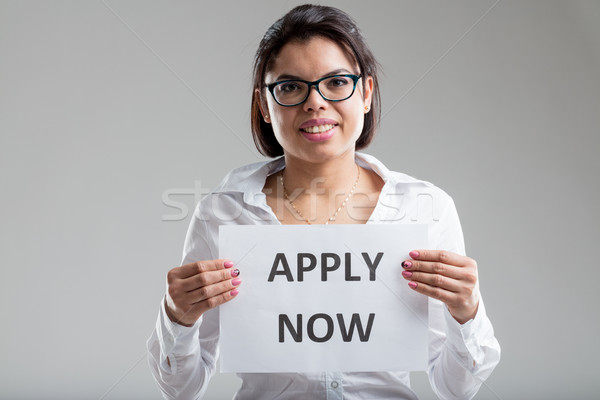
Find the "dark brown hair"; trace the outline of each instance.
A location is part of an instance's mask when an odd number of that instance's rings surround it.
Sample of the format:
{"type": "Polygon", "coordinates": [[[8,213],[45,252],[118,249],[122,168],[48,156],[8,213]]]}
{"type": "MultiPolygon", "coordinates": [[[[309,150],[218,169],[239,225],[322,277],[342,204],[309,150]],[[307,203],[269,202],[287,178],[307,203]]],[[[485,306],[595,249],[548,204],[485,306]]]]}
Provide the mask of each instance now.
{"type": "MultiPolygon", "coordinates": [[[[348,14],[334,7],[307,4],[296,7],[277,21],[268,29],[260,43],[255,55],[253,71],[253,90],[251,110],[251,127],[255,144],[260,153],[266,156],[273,157],[283,155],[283,149],[277,141],[271,125],[264,121],[260,112],[259,104],[264,87],[264,77],[272,61],[284,45],[292,41],[306,41],[316,36],[327,38],[340,45],[358,64],[363,77],[369,76],[373,77],[373,90],[371,106],[371,111],[365,115],[363,130],[356,142],[356,150],[367,147],[374,135],[375,129],[379,122],[381,112],[380,103],[380,95],[377,76],[378,64],[354,21],[348,14]],[[262,93],[257,95],[256,88],[262,93]]],[[[365,87],[365,79],[363,79],[363,94],[365,87]]]]}

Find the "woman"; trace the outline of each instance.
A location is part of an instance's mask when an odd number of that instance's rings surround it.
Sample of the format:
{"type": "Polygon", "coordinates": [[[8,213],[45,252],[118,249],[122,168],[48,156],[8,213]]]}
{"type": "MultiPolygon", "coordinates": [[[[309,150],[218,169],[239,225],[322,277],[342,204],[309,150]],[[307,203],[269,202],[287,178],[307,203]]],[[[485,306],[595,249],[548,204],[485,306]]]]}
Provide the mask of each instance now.
{"type": "MultiPolygon", "coordinates": [[[[499,361],[500,350],[480,297],[475,261],[465,256],[461,229],[452,199],[433,185],[389,170],[373,157],[355,152],[371,143],[380,110],[376,62],[354,22],[342,11],[329,7],[306,5],[296,7],[270,27],[260,44],[255,58],[252,109],[252,127],[256,145],[263,154],[277,159],[240,168],[231,172],[219,186],[198,205],[187,234],[182,265],[167,273],[167,291],[153,335],[148,342],[149,358],[153,373],[166,398],[188,399],[201,397],[215,368],[218,352],[218,305],[235,299],[241,288],[240,271],[228,260],[218,259],[218,226],[224,224],[309,224],[414,223],[419,194],[431,195],[434,218],[427,222],[434,249],[415,249],[403,263],[403,275],[412,289],[430,298],[430,358],[428,374],[433,388],[440,398],[471,398],[499,361]]],[[[416,399],[406,371],[391,372],[350,373],[330,372],[307,374],[239,374],[243,382],[236,399],[329,398],[416,399]]]]}

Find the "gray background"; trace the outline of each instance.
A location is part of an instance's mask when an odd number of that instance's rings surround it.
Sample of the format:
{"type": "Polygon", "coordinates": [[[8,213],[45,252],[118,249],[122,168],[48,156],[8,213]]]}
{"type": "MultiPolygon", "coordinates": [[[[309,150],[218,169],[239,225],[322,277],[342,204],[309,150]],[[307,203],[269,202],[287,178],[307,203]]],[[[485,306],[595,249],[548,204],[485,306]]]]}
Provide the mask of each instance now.
{"type": "MultiPolygon", "coordinates": [[[[296,1],[210,2],[157,2],[108,0],[102,1],[0,1],[0,221],[0,302],[2,309],[0,397],[14,399],[160,399],[145,360],[145,342],[153,328],[167,270],[178,265],[189,215],[167,205],[163,197],[191,208],[201,193],[216,185],[229,169],[260,159],[249,134],[250,67],[253,54],[265,29],[294,5],[296,1]]],[[[596,1],[473,1],[382,2],[362,1],[330,1],[355,17],[382,65],[383,120],[376,141],[368,150],[392,168],[433,182],[454,196],[462,221],[468,253],[478,261],[483,296],[503,349],[503,360],[476,399],[593,398],[600,389],[597,295],[600,190],[598,184],[600,137],[600,3],[596,1]]],[[[208,399],[230,398],[239,382],[234,375],[217,375],[211,383],[208,399]]],[[[433,398],[423,373],[414,374],[415,388],[424,399],[433,398]]]]}

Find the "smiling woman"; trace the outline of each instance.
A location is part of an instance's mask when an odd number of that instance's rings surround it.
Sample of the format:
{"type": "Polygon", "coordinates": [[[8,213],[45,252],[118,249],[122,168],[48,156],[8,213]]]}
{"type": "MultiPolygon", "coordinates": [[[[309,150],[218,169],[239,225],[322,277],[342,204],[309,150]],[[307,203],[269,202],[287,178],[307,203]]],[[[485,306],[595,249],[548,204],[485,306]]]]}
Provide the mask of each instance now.
{"type": "Polygon", "coordinates": [[[271,130],[285,157],[286,166],[281,172],[267,177],[263,191],[267,198],[267,203],[273,210],[282,210],[277,217],[284,224],[323,222],[354,223],[365,223],[376,204],[384,180],[372,170],[357,166],[355,162],[356,143],[364,130],[364,120],[371,107],[374,82],[374,76],[359,77],[361,73],[354,57],[329,38],[316,35],[308,39],[288,41],[270,61],[264,75],[267,84],[255,90],[255,100],[258,104],[265,123],[272,126],[254,134],[259,136],[269,134],[271,130]],[[281,106],[277,86],[293,84],[300,93],[294,106],[281,106]],[[348,204],[349,197],[340,202],[335,194],[345,196],[358,187],[359,192],[365,194],[359,201],[348,204]],[[285,187],[284,197],[292,206],[291,210],[279,204],[283,187],[285,187]],[[321,180],[320,189],[330,193],[316,194],[315,180],[321,180]],[[340,213],[340,205],[352,210],[354,214],[340,213]],[[358,219],[352,218],[360,208],[365,211],[358,219]],[[335,85],[344,89],[327,89],[335,85]],[[335,99],[329,99],[326,95],[337,95],[335,99]],[[264,86],[268,88],[272,96],[264,91],[264,86]],[[289,192],[298,194],[290,197],[289,192]],[[322,201],[313,202],[317,198],[322,201]]]}
{"type": "Polygon", "coordinates": [[[337,44],[328,38],[314,37],[302,42],[294,41],[283,46],[278,55],[273,57],[270,68],[266,71],[265,82],[274,82],[267,85],[273,96],[267,96],[264,89],[255,89],[260,100],[261,113],[266,122],[271,124],[276,140],[284,150],[288,161],[299,162],[319,163],[343,159],[350,165],[354,163],[353,156],[355,144],[363,130],[364,114],[370,108],[373,84],[373,77],[358,78],[360,74],[355,61],[337,44]],[[291,106],[280,106],[281,99],[293,100],[291,106]],[[316,81],[289,81],[290,77],[300,77],[294,79],[307,79],[316,81]],[[354,90],[358,80],[363,80],[358,90],[354,90]],[[326,94],[337,97],[336,99],[328,99],[326,94]],[[340,74],[352,75],[355,79],[340,74]]]}
{"type": "MultiPolygon", "coordinates": [[[[427,223],[430,249],[414,249],[402,263],[402,275],[411,289],[429,298],[429,376],[432,387],[440,398],[472,398],[499,361],[500,349],[480,296],[476,261],[465,256],[462,232],[453,201],[446,193],[429,183],[389,170],[374,157],[356,152],[372,142],[380,111],[377,65],[358,28],[346,13],[331,7],[306,5],[296,7],[270,27],[261,42],[255,58],[252,109],[252,129],[257,148],[265,155],[277,159],[246,166],[232,171],[216,190],[198,204],[187,235],[183,264],[167,273],[167,291],[153,335],[148,342],[149,358],[153,373],[166,398],[188,399],[201,397],[216,366],[219,342],[219,305],[235,299],[241,289],[240,272],[229,259],[217,259],[219,226],[225,224],[340,224],[427,223]],[[419,200],[424,194],[431,198],[432,219],[419,219],[419,200]]],[[[370,372],[329,372],[320,373],[276,374],[239,374],[243,382],[236,399],[277,398],[344,398],[413,399],[417,397],[410,387],[408,371],[370,372]]]]}

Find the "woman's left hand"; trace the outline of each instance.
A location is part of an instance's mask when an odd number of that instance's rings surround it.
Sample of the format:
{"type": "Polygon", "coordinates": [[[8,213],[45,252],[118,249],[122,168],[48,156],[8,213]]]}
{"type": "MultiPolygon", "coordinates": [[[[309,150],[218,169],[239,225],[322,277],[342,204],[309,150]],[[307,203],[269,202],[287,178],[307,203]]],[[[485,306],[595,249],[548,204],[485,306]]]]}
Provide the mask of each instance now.
{"type": "Polygon", "coordinates": [[[401,273],[405,279],[409,281],[409,286],[416,291],[441,301],[446,304],[451,315],[462,325],[476,316],[479,300],[477,265],[474,259],[451,252],[439,250],[414,250],[409,253],[411,260],[406,260],[401,264],[405,270],[401,273]]]}

